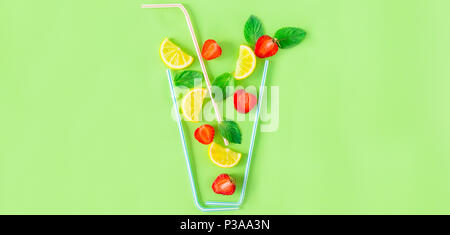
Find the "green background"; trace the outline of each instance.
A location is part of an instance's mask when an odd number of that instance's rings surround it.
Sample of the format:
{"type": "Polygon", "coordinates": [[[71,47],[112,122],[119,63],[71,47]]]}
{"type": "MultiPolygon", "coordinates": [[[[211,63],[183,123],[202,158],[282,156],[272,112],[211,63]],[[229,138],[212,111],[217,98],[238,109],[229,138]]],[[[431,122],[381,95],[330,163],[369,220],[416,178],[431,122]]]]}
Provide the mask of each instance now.
{"type": "MultiPolygon", "coordinates": [[[[233,0],[221,1],[183,1],[190,12],[200,41],[212,38],[222,42],[223,56],[207,65],[212,77],[233,68],[238,46],[244,42],[242,31],[244,22],[251,13],[261,18],[268,33],[272,34],[283,25],[303,27],[309,34],[306,40],[296,48],[280,52],[272,59],[267,86],[280,86],[280,122],[278,132],[258,133],[246,199],[240,211],[225,213],[316,214],[408,214],[412,213],[429,214],[450,213],[450,69],[448,65],[450,49],[449,2],[445,0],[335,0],[249,1],[233,0]]],[[[171,100],[164,67],[158,55],[159,44],[165,36],[173,38],[190,53],[194,52],[182,14],[177,10],[160,10],[140,9],[140,4],[156,2],[143,0],[99,1],[0,0],[0,213],[133,214],[201,214],[194,206],[176,123],[170,117],[171,100]]],[[[162,0],[155,3],[173,2],[162,0]]]]}

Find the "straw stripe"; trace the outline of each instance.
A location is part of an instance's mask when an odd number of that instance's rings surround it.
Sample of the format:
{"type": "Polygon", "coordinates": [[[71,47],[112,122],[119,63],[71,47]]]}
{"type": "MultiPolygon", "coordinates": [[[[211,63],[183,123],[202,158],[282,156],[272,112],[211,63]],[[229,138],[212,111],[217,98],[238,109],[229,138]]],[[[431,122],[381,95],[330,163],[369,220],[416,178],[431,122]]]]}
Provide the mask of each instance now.
{"type": "Polygon", "coordinates": [[[207,202],[204,204],[209,205],[223,205],[238,206],[242,204],[245,196],[245,193],[249,175],[251,161],[253,153],[254,146],[255,140],[258,124],[264,93],[265,82],[266,80],[269,62],[268,60],[265,60],[264,70],[263,72],[262,79],[259,91],[258,105],[257,107],[255,119],[253,126],[252,134],[251,139],[246,167],[243,185],[243,187],[240,198],[238,202],[207,202]]]}
{"type": "Polygon", "coordinates": [[[224,207],[210,208],[206,208],[201,206],[197,195],[197,191],[195,185],[194,178],[192,173],[192,169],[186,143],[185,137],[178,106],[176,97],[174,89],[174,86],[171,74],[170,69],[167,70],[167,75],[169,82],[173,103],[176,111],[177,122],[179,130],[180,137],[182,142],[186,163],[190,181],[190,183],[194,199],[194,202],[198,209],[205,212],[215,211],[236,210],[240,208],[238,207],[224,207]]]}

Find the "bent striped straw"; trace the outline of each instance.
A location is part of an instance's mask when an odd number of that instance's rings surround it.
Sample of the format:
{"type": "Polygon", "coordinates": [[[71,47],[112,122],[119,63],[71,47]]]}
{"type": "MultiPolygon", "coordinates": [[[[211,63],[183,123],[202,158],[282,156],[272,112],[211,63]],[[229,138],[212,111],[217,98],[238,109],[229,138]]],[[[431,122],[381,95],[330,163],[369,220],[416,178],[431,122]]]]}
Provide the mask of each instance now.
{"type": "MultiPolygon", "coordinates": [[[[212,90],[211,85],[207,71],[203,60],[195,33],[189,14],[185,8],[182,4],[145,4],[140,7],[145,8],[177,8],[181,9],[184,14],[193,42],[197,55],[204,77],[210,98],[213,105],[214,110],[218,123],[222,122],[221,114],[220,113],[217,105],[212,95],[212,90]]],[[[223,137],[224,143],[225,145],[229,145],[229,142],[224,138],[223,137]]]]}
{"type": "MultiPolygon", "coordinates": [[[[267,73],[269,62],[267,59],[264,66],[264,70],[260,87],[259,92],[258,104],[254,123],[248,155],[242,191],[238,202],[206,202],[205,205],[219,205],[223,207],[217,207],[211,208],[202,206],[199,200],[190,162],[190,158],[188,153],[186,141],[176,98],[173,81],[170,69],[167,70],[167,75],[170,87],[172,99],[175,107],[178,127],[181,139],[191,186],[195,204],[199,210],[206,212],[215,211],[237,210],[242,203],[245,196],[246,187],[248,180],[251,161],[260,113],[261,106],[264,94],[264,90],[267,73]]],[[[182,4],[143,4],[142,8],[180,8],[184,14],[196,51],[211,99],[218,123],[222,121],[217,105],[214,101],[212,94],[211,84],[203,61],[193,27],[188,13],[182,4]]],[[[227,140],[224,138],[225,145],[229,144],[227,140]]]]}

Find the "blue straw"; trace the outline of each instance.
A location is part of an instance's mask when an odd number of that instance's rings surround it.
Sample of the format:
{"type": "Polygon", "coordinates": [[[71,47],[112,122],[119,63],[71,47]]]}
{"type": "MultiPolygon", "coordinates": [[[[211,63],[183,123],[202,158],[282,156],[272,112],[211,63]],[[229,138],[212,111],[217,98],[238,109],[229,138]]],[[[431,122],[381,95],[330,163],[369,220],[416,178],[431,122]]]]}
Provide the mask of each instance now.
{"type": "Polygon", "coordinates": [[[239,207],[226,207],[208,208],[202,207],[198,199],[197,193],[192,172],[189,155],[187,150],[187,146],[186,142],[183,128],[182,124],[176,97],[175,95],[174,86],[171,74],[170,69],[168,69],[167,72],[172,98],[176,112],[177,122],[178,124],[180,137],[183,145],[183,149],[185,157],[188,172],[190,180],[190,183],[194,199],[194,202],[197,208],[204,212],[218,211],[235,210],[239,209],[239,207]]]}
{"type": "Polygon", "coordinates": [[[261,107],[264,94],[264,88],[267,75],[267,73],[269,62],[268,60],[265,60],[264,70],[263,72],[262,79],[259,91],[258,105],[256,111],[256,115],[253,127],[250,145],[248,154],[248,158],[246,166],[245,174],[244,179],[243,186],[240,198],[238,202],[211,202],[211,201],[204,203],[207,205],[219,205],[240,206],[243,202],[244,198],[249,175],[251,161],[253,152],[255,139],[257,130],[261,107]]]}

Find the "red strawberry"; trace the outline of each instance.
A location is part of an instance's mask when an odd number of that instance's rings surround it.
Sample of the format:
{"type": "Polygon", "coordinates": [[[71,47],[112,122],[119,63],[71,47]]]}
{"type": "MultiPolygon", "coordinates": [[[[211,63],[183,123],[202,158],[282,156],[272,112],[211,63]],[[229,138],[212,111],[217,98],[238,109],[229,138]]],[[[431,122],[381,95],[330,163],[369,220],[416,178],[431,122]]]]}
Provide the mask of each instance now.
{"type": "Polygon", "coordinates": [[[241,89],[235,92],[234,97],[234,106],[237,111],[241,113],[247,113],[252,110],[257,103],[257,97],[251,93],[247,93],[245,90],[241,89]]]}
{"type": "Polygon", "coordinates": [[[210,144],[213,140],[215,132],[214,128],[212,126],[205,124],[206,125],[202,125],[196,129],[194,133],[194,137],[201,143],[206,145],[210,144]]]}
{"type": "Polygon", "coordinates": [[[204,42],[206,43],[203,44],[202,53],[202,57],[207,60],[211,60],[216,58],[220,56],[222,52],[222,50],[215,40],[210,39],[204,42]]]}
{"type": "Polygon", "coordinates": [[[236,186],[233,179],[227,174],[220,174],[213,183],[212,186],[213,191],[217,194],[227,195],[231,195],[235,192],[236,186]]]}
{"type": "Polygon", "coordinates": [[[265,58],[270,57],[276,54],[278,50],[278,45],[275,39],[267,35],[262,35],[257,41],[255,47],[255,55],[259,57],[260,58],[265,58]]]}

